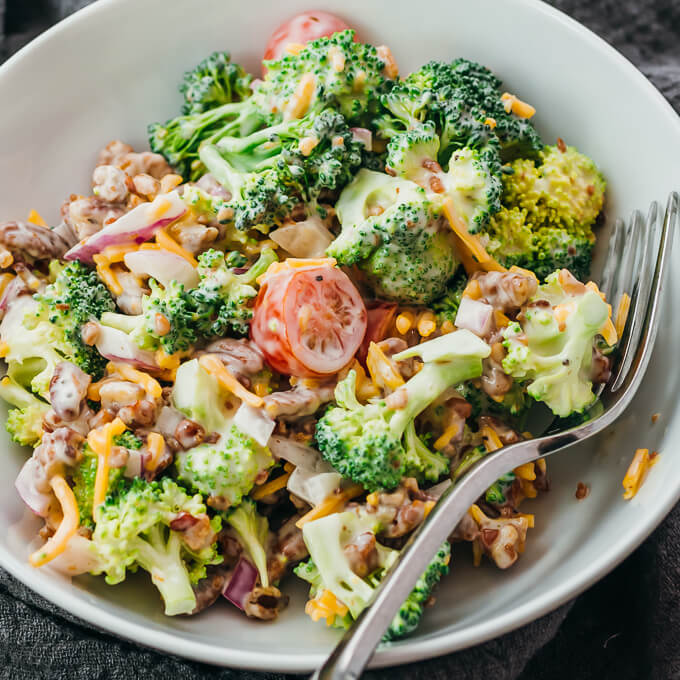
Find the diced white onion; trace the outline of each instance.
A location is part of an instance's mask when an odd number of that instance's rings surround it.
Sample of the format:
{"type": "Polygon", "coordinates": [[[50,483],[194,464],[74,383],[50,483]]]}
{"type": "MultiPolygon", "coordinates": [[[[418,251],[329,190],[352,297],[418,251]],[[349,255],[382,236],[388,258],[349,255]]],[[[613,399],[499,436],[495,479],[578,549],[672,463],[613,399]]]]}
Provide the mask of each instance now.
{"type": "Polygon", "coordinates": [[[334,239],[333,235],[322,222],[319,217],[315,215],[303,221],[289,223],[271,232],[268,236],[294,257],[307,258],[323,257],[327,248],[334,239]]]}
{"type": "Polygon", "coordinates": [[[233,424],[241,431],[249,436],[262,446],[267,446],[270,438],[275,427],[275,421],[268,417],[262,409],[255,408],[244,402],[242,402],[235,414],[233,420],[233,424]]]}
{"type": "Polygon", "coordinates": [[[479,336],[484,337],[491,331],[493,318],[493,306],[468,297],[462,297],[455,321],[455,325],[459,328],[466,329],[479,336]]]}
{"type": "Polygon", "coordinates": [[[333,468],[321,458],[320,453],[315,449],[300,442],[278,435],[273,435],[270,439],[268,445],[275,457],[286,460],[297,467],[313,472],[332,472],[333,468]]]}
{"type": "Polygon", "coordinates": [[[319,505],[339,487],[342,480],[341,475],[336,472],[325,472],[319,473],[296,467],[290,476],[287,483],[287,487],[290,492],[314,506],[319,505]]]}

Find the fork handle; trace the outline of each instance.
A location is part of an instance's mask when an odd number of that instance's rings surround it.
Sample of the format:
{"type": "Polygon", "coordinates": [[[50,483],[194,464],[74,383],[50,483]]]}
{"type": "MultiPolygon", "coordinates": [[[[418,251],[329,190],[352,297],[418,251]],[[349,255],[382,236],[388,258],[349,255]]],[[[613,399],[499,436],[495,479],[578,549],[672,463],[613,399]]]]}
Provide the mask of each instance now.
{"type": "Polygon", "coordinates": [[[523,464],[534,460],[547,453],[570,446],[578,439],[567,434],[554,438],[548,448],[538,440],[523,441],[490,454],[471,467],[462,479],[447,489],[426,519],[410,538],[376,590],[371,604],[365,608],[321,667],[311,676],[311,680],[357,680],[372,656],[384,633],[435,554],[477,498],[502,475],[523,464]]]}

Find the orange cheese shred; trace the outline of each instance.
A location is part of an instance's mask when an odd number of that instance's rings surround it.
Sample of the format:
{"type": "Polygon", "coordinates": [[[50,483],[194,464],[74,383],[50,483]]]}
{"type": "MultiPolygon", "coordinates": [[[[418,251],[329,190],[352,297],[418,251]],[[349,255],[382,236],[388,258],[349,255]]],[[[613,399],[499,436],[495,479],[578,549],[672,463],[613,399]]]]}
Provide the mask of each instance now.
{"type": "Polygon", "coordinates": [[[160,461],[162,455],[165,449],[165,441],[162,435],[156,432],[150,432],[147,437],[147,448],[150,454],[150,459],[146,465],[147,468],[152,471],[156,469],[160,461]]]}
{"type": "Polygon", "coordinates": [[[305,606],[305,612],[315,623],[324,618],[327,626],[331,626],[334,622],[336,616],[344,617],[349,612],[348,607],[341,602],[330,590],[323,590],[317,597],[308,601],[305,606]]]}
{"type": "Polygon", "coordinates": [[[143,372],[133,368],[129,365],[121,362],[109,362],[106,367],[106,370],[109,375],[116,374],[128,381],[138,384],[154,399],[159,399],[162,395],[162,389],[157,380],[143,372]]]}
{"type": "Polygon", "coordinates": [[[340,492],[333,494],[326,499],[303,516],[296,522],[296,527],[301,528],[307,523],[326,516],[338,511],[350,500],[363,493],[364,489],[359,485],[353,485],[340,492]]]}
{"type": "Polygon", "coordinates": [[[470,234],[465,223],[456,211],[451,198],[446,198],[442,205],[443,211],[452,229],[462,242],[469,252],[476,260],[481,268],[487,271],[495,271],[506,272],[505,268],[497,262],[490,256],[482,245],[477,236],[470,234]]]}
{"type": "Polygon", "coordinates": [[[233,376],[216,355],[207,354],[200,357],[199,362],[202,368],[215,377],[221,385],[232,393],[244,402],[255,408],[261,408],[264,404],[263,399],[245,388],[238,380],[235,376],[233,376]]]}
{"type": "Polygon", "coordinates": [[[27,221],[37,226],[48,227],[47,223],[41,215],[33,208],[29,213],[27,221]]]}
{"type": "Polygon", "coordinates": [[[189,262],[194,267],[198,267],[198,262],[192,254],[180,245],[167,233],[166,229],[161,229],[156,234],[156,241],[160,248],[169,252],[176,254],[189,262]]]}
{"type": "Polygon", "coordinates": [[[504,447],[496,431],[488,425],[484,425],[480,430],[487,452],[491,452],[504,447]]]}
{"type": "Polygon", "coordinates": [[[615,317],[614,325],[617,336],[621,337],[624,331],[629,312],[631,300],[630,296],[626,292],[620,298],[615,317]]]}
{"type": "Polygon", "coordinates": [[[627,500],[631,499],[636,495],[644,480],[648,471],[650,461],[649,450],[645,448],[639,448],[636,451],[624,478],[622,483],[624,490],[623,498],[627,500]]]}
{"type": "Polygon", "coordinates": [[[78,529],[79,523],[79,513],[76,498],[71,488],[61,475],[55,475],[50,480],[50,484],[61,507],[62,513],[62,520],[54,535],[39,549],[30,555],[29,562],[33,567],[40,567],[54,559],[66,549],[68,542],[78,529]]]}
{"type": "Polygon", "coordinates": [[[386,386],[392,390],[395,390],[404,384],[404,379],[390,360],[375,342],[371,342],[367,353],[366,364],[373,383],[376,387],[386,386]]]}
{"type": "Polygon", "coordinates": [[[98,460],[93,498],[93,510],[105,500],[108,489],[109,467],[109,461],[112,445],[113,437],[123,433],[126,429],[126,425],[120,418],[116,418],[111,422],[91,431],[88,435],[87,440],[88,444],[97,456],[98,460]]]}
{"type": "Polygon", "coordinates": [[[292,472],[292,471],[280,476],[273,480],[269,481],[256,489],[250,494],[254,500],[258,500],[274,493],[285,487],[292,472]]]}

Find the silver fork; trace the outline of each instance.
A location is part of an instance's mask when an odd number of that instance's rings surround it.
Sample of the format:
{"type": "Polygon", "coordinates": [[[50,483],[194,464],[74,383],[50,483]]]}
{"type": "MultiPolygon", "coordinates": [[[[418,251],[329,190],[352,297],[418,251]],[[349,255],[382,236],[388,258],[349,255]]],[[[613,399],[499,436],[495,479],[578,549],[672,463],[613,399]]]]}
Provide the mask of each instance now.
{"type": "Polygon", "coordinates": [[[630,308],[624,331],[619,342],[618,359],[609,382],[599,394],[605,410],[596,418],[571,429],[520,442],[492,452],[475,464],[454,484],[445,491],[425,521],[411,537],[376,591],[371,605],[364,610],[319,670],[313,674],[312,680],[355,680],[360,676],[387,628],[432,558],[476,499],[501,476],[519,466],[564,449],[595,435],[612,424],[629,405],[642,380],[650,359],[658,328],[659,305],[680,203],[680,196],[674,192],[668,198],[660,238],[657,238],[658,203],[653,203],[645,220],[637,210],[627,224],[618,219],[611,237],[602,278],[601,289],[615,310],[624,292],[632,290],[630,308]],[[649,276],[656,253],[653,277],[649,276]]]}

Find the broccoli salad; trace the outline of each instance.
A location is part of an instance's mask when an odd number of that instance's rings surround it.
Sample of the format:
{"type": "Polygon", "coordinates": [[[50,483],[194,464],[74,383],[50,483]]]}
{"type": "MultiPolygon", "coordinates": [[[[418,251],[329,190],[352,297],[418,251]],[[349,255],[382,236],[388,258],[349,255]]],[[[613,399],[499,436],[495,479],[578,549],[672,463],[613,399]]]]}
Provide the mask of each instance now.
{"type": "MultiPolygon", "coordinates": [[[[531,413],[541,410],[566,424],[585,420],[597,404],[597,385],[606,382],[622,322],[588,276],[596,228],[603,208],[605,182],[594,161],[562,140],[543,140],[532,124],[536,110],[506,89],[490,69],[463,58],[431,62],[403,76],[389,48],[362,43],[338,18],[315,12],[296,19],[276,33],[267,50],[261,78],[248,73],[225,52],[213,53],[183,76],[179,116],[148,126],[150,152],[114,140],[101,151],[92,176],[91,196],[71,195],[61,207],[61,223],[52,228],[33,210],[26,220],[0,223],[0,353],[7,365],[0,395],[11,407],[5,426],[15,442],[32,449],[15,482],[22,500],[44,523],[29,563],[70,574],[100,574],[112,586],[139,569],[147,573],[168,616],[197,614],[218,601],[256,619],[273,620],[288,603],[287,585],[297,577],[310,584],[305,611],[313,621],[345,629],[358,616],[411,533],[421,524],[445,489],[488,452],[531,436],[531,413]]],[[[391,641],[414,631],[452,559],[484,559],[504,570],[518,561],[534,523],[529,502],[550,487],[544,459],[502,476],[478,499],[435,556],[385,635],[391,641]]]]}

